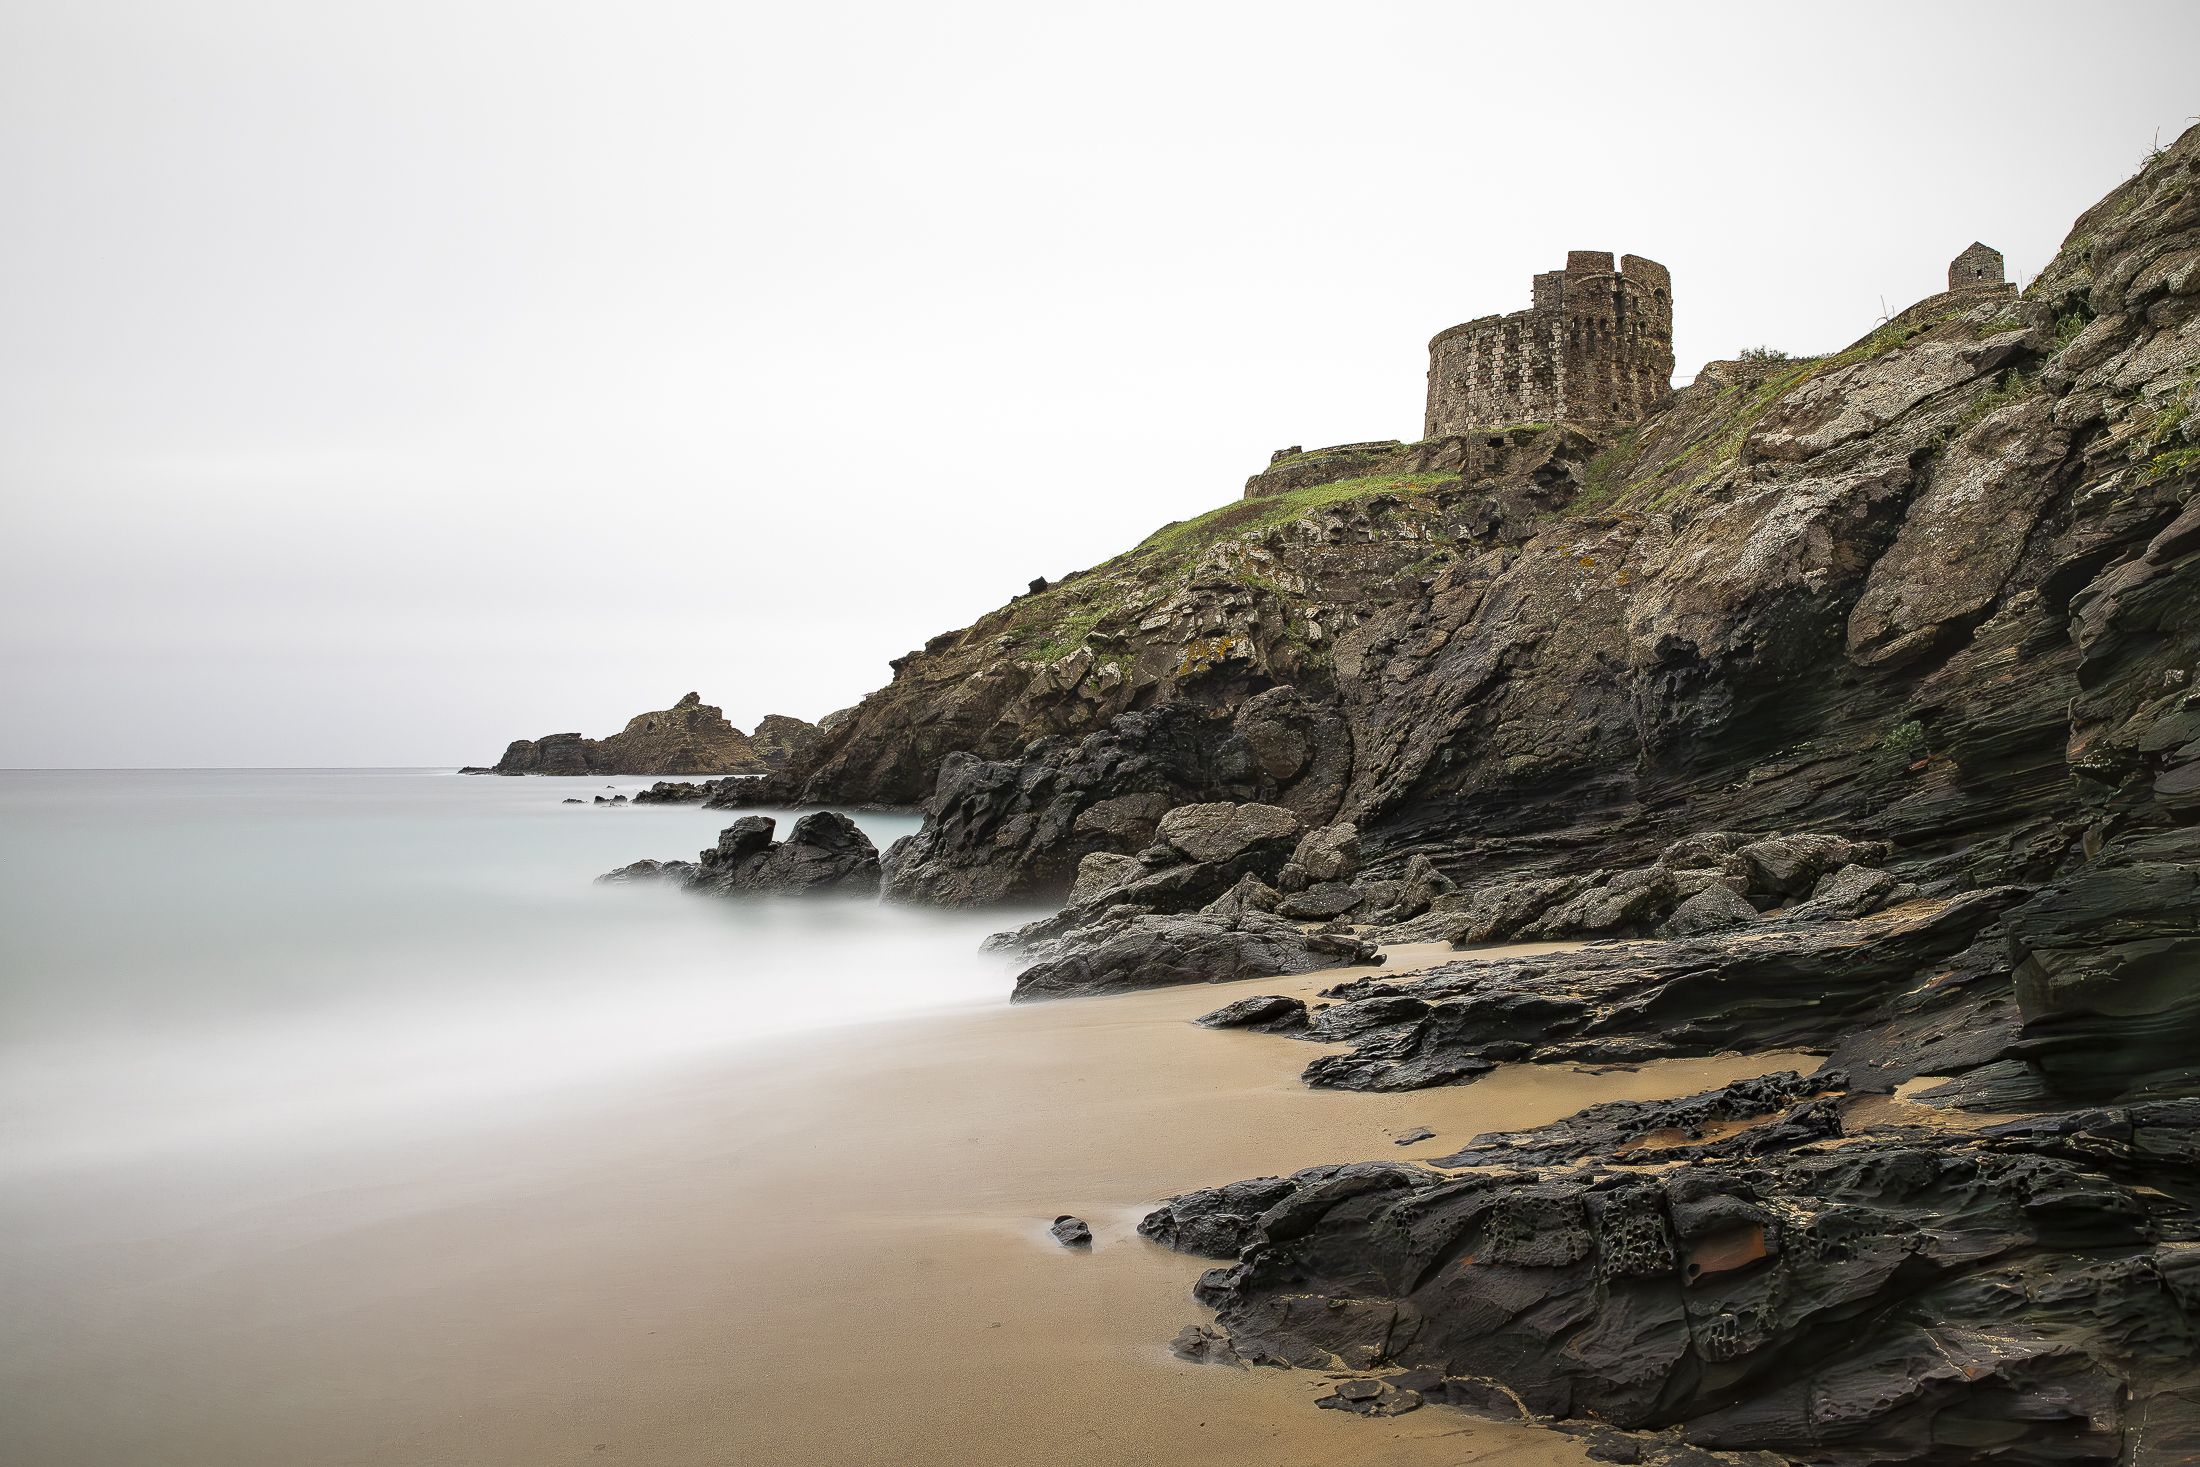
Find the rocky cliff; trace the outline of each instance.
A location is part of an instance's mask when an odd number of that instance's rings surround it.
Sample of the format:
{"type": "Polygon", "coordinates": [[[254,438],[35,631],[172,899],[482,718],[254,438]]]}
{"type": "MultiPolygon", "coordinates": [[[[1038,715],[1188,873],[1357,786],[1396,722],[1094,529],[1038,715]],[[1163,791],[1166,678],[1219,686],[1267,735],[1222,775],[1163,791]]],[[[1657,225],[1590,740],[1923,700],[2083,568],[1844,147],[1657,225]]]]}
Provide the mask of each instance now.
{"type": "MultiPolygon", "coordinates": [[[[1342,764],[1336,812],[1390,861],[1425,851],[1453,875],[1558,862],[1639,860],[1685,829],[1828,825],[1962,865],[1978,880],[2044,875],[2121,827],[2188,820],[2200,798],[2200,744],[2189,726],[2200,465],[2200,138],[2189,133],[2081,218],[2057,257],[2023,293],[1991,286],[1929,298],[1825,358],[1713,363],[1663,408],[1617,436],[1528,424],[1499,434],[1291,455],[1256,477],[1252,494],[931,641],[756,797],[811,802],[913,803],[932,797],[951,753],[1024,770],[987,779],[1004,791],[1055,754],[1033,742],[1100,734],[1123,714],[1170,704],[1227,719],[1259,693],[1287,684],[1337,729],[1324,751],[1342,764]]],[[[1033,812],[1005,794],[992,807],[1001,821],[1033,812]]]]}
{"type": "Polygon", "coordinates": [[[1200,1022],[1318,1041],[1307,1084],[1386,1092],[1471,1083],[1510,1063],[1632,1065],[1657,1058],[1789,1050],[1826,1058],[1684,1099],[1596,1107],[1549,1127],[1473,1137],[1451,1154],[1235,1181],[1164,1201],[1140,1231],[1218,1262],[1195,1290],[1216,1318],[1179,1338],[1180,1354],[1346,1374],[1319,1405],[1381,1417],[1433,1402],[1572,1423],[1607,1461],[1709,1462],[1700,1449],[1758,1449],[1828,1467],[2200,1461],[2200,425],[2200,129],[2082,215],[2056,260],[2023,292],[1983,285],[1923,300],[1828,357],[1714,363],[1665,406],[1618,434],[1528,423],[1477,436],[1280,454],[1237,501],[931,642],[776,774],[666,792],[715,804],[921,801],[926,821],[882,862],[889,896],[938,904],[1066,898],[1064,910],[995,940],[1029,957],[1016,996],[1033,1000],[1371,961],[1376,944],[1618,935],[1647,940],[1458,962],[1333,985],[1319,996],[1241,995],[1200,1022]]]}
{"type": "Polygon", "coordinates": [[[472,773],[571,775],[643,775],[666,774],[763,775],[786,767],[805,755],[815,726],[781,715],[767,716],[749,736],[728,722],[719,708],[702,704],[698,693],[689,692],[669,709],[637,715],[618,734],[592,740],[576,732],[513,741],[493,769],[468,768],[472,773]]]}

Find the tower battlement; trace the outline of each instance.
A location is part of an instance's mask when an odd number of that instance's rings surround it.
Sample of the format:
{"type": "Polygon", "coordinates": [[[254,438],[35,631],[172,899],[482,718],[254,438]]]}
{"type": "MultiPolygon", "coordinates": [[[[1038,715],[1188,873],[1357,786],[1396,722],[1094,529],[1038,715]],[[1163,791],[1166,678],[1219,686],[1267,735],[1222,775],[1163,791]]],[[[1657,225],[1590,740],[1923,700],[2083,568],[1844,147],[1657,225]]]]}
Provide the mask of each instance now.
{"type": "Polygon", "coordinates": [[[1666,267],[1642,257],[1580,250],[1569,252],[1564,268],[1535,275],[1530,309],[1466,322],[1441,332],[1431,342],[1424,438],[1438,438],[1527,422],[1622,423],[1641,418],[1669,394],[1673,369],[1671,280],[1666,267]]]}

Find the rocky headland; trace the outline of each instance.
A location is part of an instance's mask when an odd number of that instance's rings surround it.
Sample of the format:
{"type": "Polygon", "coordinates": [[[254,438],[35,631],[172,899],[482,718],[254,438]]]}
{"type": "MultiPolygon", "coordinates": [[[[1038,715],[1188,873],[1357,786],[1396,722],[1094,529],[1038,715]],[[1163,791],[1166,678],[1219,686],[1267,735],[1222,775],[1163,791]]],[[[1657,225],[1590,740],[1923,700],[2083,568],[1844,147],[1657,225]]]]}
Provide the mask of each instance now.
{"type": "MultiPolygon", "coordinates": [[[[1681,1099],[1597,1107],[1542,1130],[1477,1136],[1437,1161],[1354,1160],[1168,1198],[1141,1229],[1159,1244],[1218,1260],[1196,1291],[1216,1317],[1178,1342],[1194,1358],[1347,1372],[1328,1405],[1383,1416],[1435,1403],[1575,1424],[1617,1462],[1746,1449],[1822,1464],[2200,1461],[2200,502],[2200,130],[2190,131],[2080,217],[2057,257],[2022,291],[1970,274],[1824,358],[1719,361],[1638,421],[1542,424],[1278,455],[1234,501],[898,658],[893,680],[765,771],[661,792],[719,807],[916,804],[925,822],[874,868],[888,898],[947,905],[1045,902],[1062,910],[995,940],[1027,957],[1019,999],[1365,966],[1399,943],[1545,942],[1547,949],[1229,1003],[1201,1022],[1306,1039],[1308,1085],[1385,1092],[1470,1084],[1505,1065],[1631,1066],[1666,1057],[1807,1050],[1825,1059],[1681,1099]]],[[[747,820],[682,880],[787,862],[747,820]]]]}
{"type": "Polygon", "coordinates": [[[818,731],[817,726],[783,715],[767,715],[749,735],[729,723],[720,708],[703,704],[698,693],[688,692],[669,709],[635,715],[619,733],[595,740],[574,731],[512,741],[494,767],[468,766],[462,773],[642,776],[664,774],[717,775],[762,775],[793,766],[806,754],[818,731]]]}

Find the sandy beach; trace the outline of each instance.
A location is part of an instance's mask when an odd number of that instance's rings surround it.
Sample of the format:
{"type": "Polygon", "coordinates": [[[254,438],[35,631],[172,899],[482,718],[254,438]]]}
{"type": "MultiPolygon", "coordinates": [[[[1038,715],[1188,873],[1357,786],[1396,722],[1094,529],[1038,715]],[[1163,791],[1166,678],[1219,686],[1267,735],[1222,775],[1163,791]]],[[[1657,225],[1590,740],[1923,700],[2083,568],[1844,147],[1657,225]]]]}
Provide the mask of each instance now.
{"type": "MultiPolygon", "coordinates": [[[[1351,971],[1026,1006],[989,1006],[769,1042],[673,1079],[345,1159],[323,1179],[287,1160],[220,1176],[157,1176],[142,1196],[61,1184],[8,1219],[34,1256],[44,1349],[6,1362],[19,1412],[12,1449],[37,1464],[678,1464],[1209,1464],[1563,1462],[1583,1460],[1569,1439],[1435,1408],[1380,1422],[1312,1408],[1322,1374],[1187,1365],[1165,1348],[1179,1328],[1207,1317],[1187,1292],[1204,1264],[1136,1237],[1136,1219],[1168,1193],[1330,1161],[1441,1155],[1477,1132],[1550,1121],[1595,1100],[1676,1095],[1799,1060],[1795,1055],[1663,1063],[1629,1074],[1512,1067],[1473,1085],[1392,1096],[1310,1091],[1296,1077],[1316,1048],[1281,1037],[1202,1031],[1187,1020],[1254,991],[1309,994],[1351,971]],[[1045,1225],[1065,1211],[1093,1224],[1091,1253],[1058,1247],[1045,1225]],[[1392,1137],[1424,1124],[1435,1139],[1397,1148],[1392,1137]]],[[[1397,951],[1392,972],[1456,956],[1435,945],[1397,951]]]]}

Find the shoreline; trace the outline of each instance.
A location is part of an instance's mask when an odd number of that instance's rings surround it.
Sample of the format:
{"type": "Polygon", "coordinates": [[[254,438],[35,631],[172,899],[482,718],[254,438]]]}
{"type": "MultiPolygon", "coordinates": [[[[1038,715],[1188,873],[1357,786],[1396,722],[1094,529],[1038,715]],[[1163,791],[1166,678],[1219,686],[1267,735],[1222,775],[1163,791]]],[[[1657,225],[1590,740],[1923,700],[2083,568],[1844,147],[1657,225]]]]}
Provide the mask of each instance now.
{"type": "Polygon", "coordinates": [[[932,1014],[883,1022],[684,1073],[530,1127],[441,1144],[328,1193],[240,1199],[211,1231],[138,1240],[122,1305],[64,1321],[34,1369],[13,1368],[22,1399],[40,1404],[18,1439],[41,1462],[316,1463],[754,1460],[793,1464],[1288,1463],[1582,1462],[1584,1445],[1559,1434],[1435,1407],[1381,1422],[1312,1408],[1329,1374],[1188,1364],[1167,1351],[1177,1330],[1212,1317],[1189,1293],[1204,1264],[1136,1236],[1137,1219],[1167,1196],[1224,1180],[1382,1154],[1406,1161],[1444,1154],[1477,1132],[1539,1125],[1599,1100],[1675,1096],[1791,1062],[1778,1055],[1656,1062],[1630,1074],[1512,1065],[1472,1085],[1383,1095],[1312,1089],[1297,1074],[1321,1047],[1277,1036],[1200,1030],[1189,1019],[1253,992],[1303,994],[1369,970],[1393,976],[1460,955],[1433,943],[1390,966],[932,1014]],[[1058,1212],[1085,1217],[1097,1237],[1091,1253],[1060,1248],[1045,1231],[1058,1212]],[[165,1402],[140,1428],[115,1398],[165,1402]],[[1436,1135],[1408,1148],[1391,1138],[1421,1124],[1436,1135]]]}

